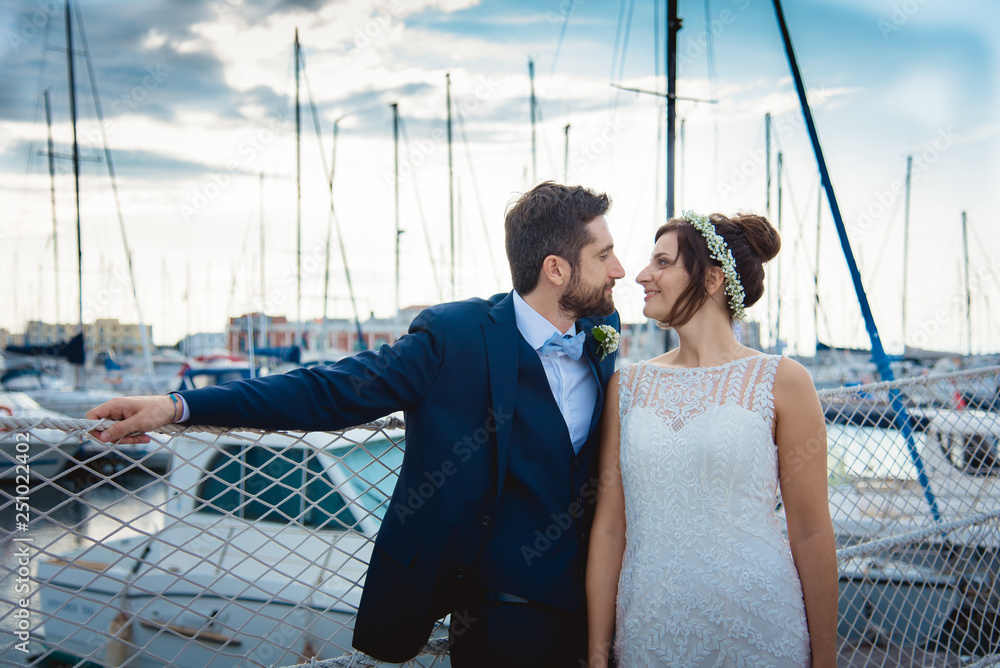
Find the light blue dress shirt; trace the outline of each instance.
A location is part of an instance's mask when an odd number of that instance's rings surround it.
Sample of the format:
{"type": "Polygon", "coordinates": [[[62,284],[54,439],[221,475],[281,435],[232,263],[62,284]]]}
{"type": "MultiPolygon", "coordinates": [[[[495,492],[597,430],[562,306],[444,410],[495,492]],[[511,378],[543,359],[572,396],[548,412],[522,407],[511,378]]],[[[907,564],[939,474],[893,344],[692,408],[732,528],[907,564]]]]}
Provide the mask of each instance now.
{"type": "MultiPolygon", "coordinates": [[[[554,398],[566,423],[574,450],[577,454],[588,438],[592,416],[598,396],[597,381],[584,355],[577,361],[561,353],[554,356],[539,356],[554,398]]],[[[575,324],[565,332],[560,332],[555,326],[526,303],[515,290],[513,296],[516,325],[521,335],[536,352],[555,334],[574,336],[577,332],[575,324]]]]}

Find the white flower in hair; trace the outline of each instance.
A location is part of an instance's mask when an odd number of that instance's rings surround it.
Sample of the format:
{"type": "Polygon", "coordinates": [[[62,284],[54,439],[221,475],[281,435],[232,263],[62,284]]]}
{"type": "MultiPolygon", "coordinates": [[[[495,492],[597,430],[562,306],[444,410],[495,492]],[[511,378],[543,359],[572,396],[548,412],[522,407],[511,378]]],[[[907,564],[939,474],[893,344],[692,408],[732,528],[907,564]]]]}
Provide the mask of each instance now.
{"type": "Polygon", "coordinates": [[[736,269],[736,264],[731,251],[708,217],[691,211],[687,211],[682,214],[682,218],[691,224],[706,240],[711,257],[721,263],[725,279],[727,296],[734,320],[743,321],[746,317],[744,306],[745,294],[736,269]]]}

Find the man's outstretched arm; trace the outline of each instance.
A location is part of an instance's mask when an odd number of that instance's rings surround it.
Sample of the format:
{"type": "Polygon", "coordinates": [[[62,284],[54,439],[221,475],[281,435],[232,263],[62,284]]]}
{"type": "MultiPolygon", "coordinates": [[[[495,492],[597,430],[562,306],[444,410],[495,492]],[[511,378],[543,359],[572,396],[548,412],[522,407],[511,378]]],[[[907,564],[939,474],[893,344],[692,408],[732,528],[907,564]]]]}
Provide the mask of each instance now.
{"type": "MultiPolygon", "coordinates": [[[[410,327],[410,334],[400,338],[394,345],[348,357],[330,366],[294,370],[289,373],[233,382],[180,393],[191,411],[187,422],[214,426],[312,431],[341,429],[415,406],[426,394],[437,375],[443,355],[437,320],[431,315],[421,314],[410,327]]],[[[181,409],[171,396],[116,398],[88,412],[87,419],[112,419],[121,421],[107,430],[95,433],[104,442],[148,443],[145,433],[180,419],[181,409]]]]}

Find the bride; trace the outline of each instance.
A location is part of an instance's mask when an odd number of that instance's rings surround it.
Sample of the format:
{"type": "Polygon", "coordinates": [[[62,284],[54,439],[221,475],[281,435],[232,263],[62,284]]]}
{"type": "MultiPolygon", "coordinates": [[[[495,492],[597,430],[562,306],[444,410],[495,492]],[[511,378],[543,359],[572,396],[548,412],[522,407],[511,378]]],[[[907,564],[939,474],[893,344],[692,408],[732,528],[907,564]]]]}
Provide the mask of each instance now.
{"type": "Polygon", "coordinates": [[[778,234],[765,218],[753,215],[707,217],[688,213],[665,223],[656,233],[651,262],[637,277],[645,292],[644,314],[677,331],[680,346],[658,357],[622,368],[609,382],[602,431],[599,496],[590,541],[587,581],[590,666],[605,668],[612,648],[619,668],[646,666],[835,666],[838,588],[834,536],[828,507],[826,437],[823,413],[809,373],[795,361],[748,348],[737,342],[732,325],[763,295],[764,264],[781,248],[778,234]],[[787,525],[787,540],[775,514],[779,484],[787,525]]]}

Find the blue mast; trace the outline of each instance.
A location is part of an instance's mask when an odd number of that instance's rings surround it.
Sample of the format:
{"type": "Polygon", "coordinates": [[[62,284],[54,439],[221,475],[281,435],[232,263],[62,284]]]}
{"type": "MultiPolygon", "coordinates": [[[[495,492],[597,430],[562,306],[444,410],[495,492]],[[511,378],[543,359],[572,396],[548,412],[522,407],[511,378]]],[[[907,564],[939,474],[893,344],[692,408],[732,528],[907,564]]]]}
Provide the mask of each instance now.
{"type": "MultiPolygon", "coordinates": [[[[888,357],[884,351],[846,230],[830,177],[807,99],[803,82],[795,57],[789,34],[779,0],[773,0],[776,15],[790,67],[821,176],[821,181],[825,190],[837,231],[870,339],[872,348],[872,358],[883,381],[894,381],[888,357]]],[[[895,423],[904,437],[910,457],[914,464],[934,521],[940,522],[941,518],[935,497],[931,489],[922,459],[917,449],[913,433],[915,424],[905,407],[901,395],[897,389],[890,389],[889,394],[895,423]]]]}

